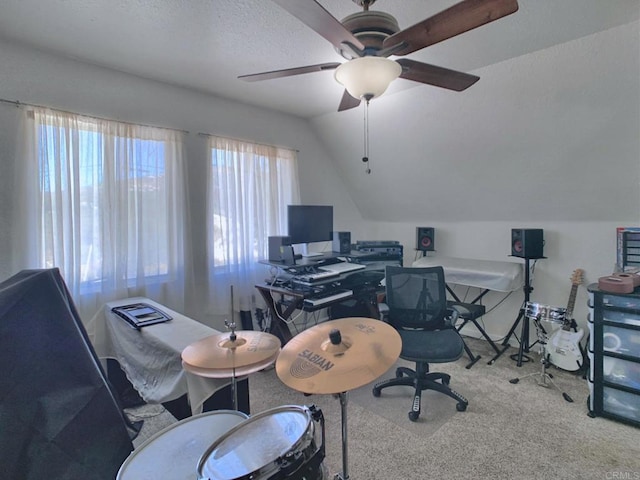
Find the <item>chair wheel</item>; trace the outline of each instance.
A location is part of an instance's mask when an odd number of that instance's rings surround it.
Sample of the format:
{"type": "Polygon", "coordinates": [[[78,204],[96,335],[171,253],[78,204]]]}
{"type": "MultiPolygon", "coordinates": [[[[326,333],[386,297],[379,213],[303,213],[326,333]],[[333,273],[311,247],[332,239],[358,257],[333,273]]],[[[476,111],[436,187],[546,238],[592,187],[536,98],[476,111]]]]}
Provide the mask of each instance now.
{"type": "Polygon", "coordinates": [[[462,412],[466,411],[467,407],[467,404],[463,403],[457,403],[456,406],[456,410],[460,412],[462,412]]]}
{"type": "Polygon", "coordinates": [[[374,397],[380,397],[381,393],[381,390],[379,388],[375,387],[372,389],[372,393],[374,397]]]}
{"type": "Polygon", "coordinates": [[[397,378],[401,378],[403,375],[402,371],[398,368],[397,370],[396,368],[395,377],[397,378]]]}
{"type": "Polygon", "coordinates": [[[512,384],[516,384],[519,383],[519,378],[515,378],[508,381],[512,384]]]}
{"type": "Polygon", "coordinates": [[[408,418],[412,421],[417,421],[419,417],[420,412],[410,411],[408,414],[408,418]]]}

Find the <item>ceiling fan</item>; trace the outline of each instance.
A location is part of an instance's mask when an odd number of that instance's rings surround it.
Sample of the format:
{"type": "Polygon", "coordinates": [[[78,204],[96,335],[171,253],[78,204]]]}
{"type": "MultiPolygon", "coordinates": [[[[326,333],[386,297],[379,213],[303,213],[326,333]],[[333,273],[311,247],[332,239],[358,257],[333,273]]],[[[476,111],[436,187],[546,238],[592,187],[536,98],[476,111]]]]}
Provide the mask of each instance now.
{"type": "Polygon", "coordinates": [[[258,81],[336,69],[336,79],[346,87],[338,111],[350,109],[358,106],[363,98],[367,101],[383,93],[390,82],[398,77],[456,91],[463,91],[479,80],[477,76],[403,58],[394,61],[386,58],[392,56],[404,56],[516,12],[518,8],[517,0],[464,0],[402,31],[393,15],[384,12],[368,10],[376,0],[352,0],[364,9],[339,21],[315,0],[272,0],[330,42],[348,62],[326,63],[246,75],[237,77],[246,81],[258,81]],[[371,80],[374,76],[369,69],[378,68],[386,71],[387,78],[382,84],[372,88],[377,92],[363,90],[355,92],[344,78],[351,76],[353,69],[362,79],[371,80]]]}

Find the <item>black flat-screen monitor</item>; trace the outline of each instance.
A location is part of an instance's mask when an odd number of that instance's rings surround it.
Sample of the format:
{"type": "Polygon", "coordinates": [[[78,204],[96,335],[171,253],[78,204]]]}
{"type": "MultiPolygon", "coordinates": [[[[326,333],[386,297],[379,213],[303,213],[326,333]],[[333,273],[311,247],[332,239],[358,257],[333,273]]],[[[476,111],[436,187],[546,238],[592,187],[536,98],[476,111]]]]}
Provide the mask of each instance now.
{"type": "Polygon", "coordinates": [[[317,205],[288,205],[288,234],[291,238],[291,244],[304,244],[316,242],[328,241],[332,241],[333,221],[333,206],[317,205]]]}

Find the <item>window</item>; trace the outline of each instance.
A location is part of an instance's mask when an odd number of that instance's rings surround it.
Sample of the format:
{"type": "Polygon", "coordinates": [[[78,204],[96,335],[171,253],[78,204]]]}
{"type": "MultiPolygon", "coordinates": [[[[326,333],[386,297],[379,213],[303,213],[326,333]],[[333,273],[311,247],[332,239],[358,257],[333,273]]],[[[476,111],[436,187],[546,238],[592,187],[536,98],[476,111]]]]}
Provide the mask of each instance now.
{"type": "Polygon", "coordinates": [[[267,250],[267,236],[286,234],[286,208],[288,204],[299,203],[296,157],[294,150],[258,145],[211,136],[211,169],[209,195],[210,249],[210,259],[214,268],[245,264],[252,264],[265,257],[267,250]]]}
{"type": "Polygon", "coordinates": [[[173,130],[132,125],[43,109],[34,109],[34,153],[37,159],[37,228],[38,262],[41,268],[59,267],[66,281],[74,293],[116,292],[174,280],[176,270],[184,265],[181,251],[183,229],[180,220],[184,215],[182,176],[182,134],[173,130]]]}
{"type": "Polygon", "coordinates": [[[210,292],[212,303],[228,311],[229,299],[229,284],[233,285],[239,301],[239,309],[250,309],[250,300],[255,292],[254,284],[263,279],[263,270],[257,262],[267,257],[268,236],[286,234],[286,208],[288,204],[299,203],[299,188],[297,169],[297,156],[294,150],[254,144],[236,140],[211,136],[209,140],[210,158],[210,169],[207,206],[210,292]]]}

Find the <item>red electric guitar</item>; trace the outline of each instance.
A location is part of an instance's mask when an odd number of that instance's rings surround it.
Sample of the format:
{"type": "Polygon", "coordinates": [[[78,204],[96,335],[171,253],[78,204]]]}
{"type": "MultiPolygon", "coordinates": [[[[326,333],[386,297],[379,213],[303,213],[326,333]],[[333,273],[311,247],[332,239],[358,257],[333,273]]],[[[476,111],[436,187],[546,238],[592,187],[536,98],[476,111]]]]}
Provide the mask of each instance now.
{"type": "Polygon", "coordinates": [[[573,273],[571,278],[572,286],[566,310],[565,319],[562,327],[554,331],[551,335],[545,348],[548,360],[554,365],[564,370],[573,371],[579,370],[582,366],[584,361],[584,357],[579,343],[585,332],[581,329],[571,329],[576,324],[573,320],[573,311],[575,303],[578,286],[583,282],[583,269],[576,269],[573,273]]]}

